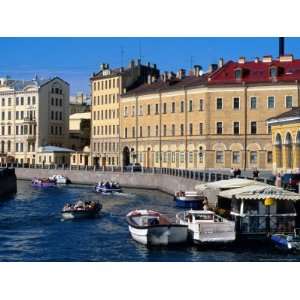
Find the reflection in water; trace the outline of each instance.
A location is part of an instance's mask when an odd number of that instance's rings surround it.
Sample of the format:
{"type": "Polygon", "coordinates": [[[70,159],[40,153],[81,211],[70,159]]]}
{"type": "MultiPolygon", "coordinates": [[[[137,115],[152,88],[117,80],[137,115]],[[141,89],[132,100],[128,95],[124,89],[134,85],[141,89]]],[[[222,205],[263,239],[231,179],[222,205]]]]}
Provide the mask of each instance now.
{"type": "Polygon", "coordinates": [[[300,256],[293,254],[284,254],[266,246],[247,248],[231,246],[220,247],[215,249],[184,245],[170,248],[148,248],[138,244],[130,238],[125,218],[126,214],[133,209],[154,209],[164,213],[175,220],[175,215],[178,210],[174,206],[173,197],[157,191],[135,190],[130,189],[119,195],[101,195],[93,192],[93,187],[76,185],[53,188],[47,190],[32,188],[30,182],[18,181],[18,192],[15,196],[0,203],[0,261],[253,261],[278,260],[299,261],[300,256]],[[98,218],[81,220],[72,220],[62,221],[60,211],[65,203],[79,200],[100,200],[103,205],[103,209],[98,218]]]}

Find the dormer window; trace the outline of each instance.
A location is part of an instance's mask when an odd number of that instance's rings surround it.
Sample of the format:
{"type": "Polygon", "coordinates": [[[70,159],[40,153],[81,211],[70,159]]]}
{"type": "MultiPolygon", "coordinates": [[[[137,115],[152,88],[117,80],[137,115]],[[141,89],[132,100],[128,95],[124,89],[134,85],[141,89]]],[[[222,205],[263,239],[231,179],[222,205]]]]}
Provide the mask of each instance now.
{"type": "Polygon", "coordinates": [[[242,70],[243,69],[239,68],[234,71],[235,73],[235,79],[237,80],[241,80],[242,78],[242,70]]]}
{"type": "Polygon", "coordinates": [[[270,68],[269,72],[270,74],[271,79],[272,78],[276,78],[278,73],[277,67],[273,67],[275,66],[271,67],[270,68]]]}

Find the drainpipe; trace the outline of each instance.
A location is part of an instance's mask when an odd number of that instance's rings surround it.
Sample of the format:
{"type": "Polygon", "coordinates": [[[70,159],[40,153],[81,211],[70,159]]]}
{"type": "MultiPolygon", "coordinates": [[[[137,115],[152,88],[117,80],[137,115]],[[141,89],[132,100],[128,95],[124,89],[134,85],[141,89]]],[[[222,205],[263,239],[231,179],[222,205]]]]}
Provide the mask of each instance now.
{"type": "Polygon", "coordinates": [[[138,137],[139,133],[138,122],[138,114],[137,116],[138,110],[137,108],[138,104],[138,96],[135,96],[135,111],[136,127],[136,131],[135,135],[136,139],[135,143],[136,151],[135,150],[136,154],[136,162],[138,162],[139,157],[138,152],[139,154],[138,149],[138,137]]]}
{"type": "Polygon", "coordinates": [[[161,132],[162,120],[161,109],[162,111],[162,106],[161,91],[159,91],[159,160],[160,170],[162,167],[162,151],[161,153],[162,145],[162,139],[161,132]]]}
{"type": "Polygon", "coordinates": [[[184,106],[185,112],[185,127],[184,125],[185,133],[185,169],[189,168],[188,167],[188,162],[187,164],[188,158],[187,150],[188,138],[187,134],[188,132],[188,116],[187,118],[188,110],[188,104],[187,95],[187,91],[185,87],[183,87],[184,91],[184,95],[185,107],[184,106]]]}
{"type": "Polygon", "coordinates": [[[247,167],[247,147],[248,129],[248,125],[247,110],[248,104],[247,89],[247,85],[246,87],[245,82],[243,82],[244,88],[244,97],[245,101],[244,116],[244,136],[244,171],[246,171],[247,167]]]}

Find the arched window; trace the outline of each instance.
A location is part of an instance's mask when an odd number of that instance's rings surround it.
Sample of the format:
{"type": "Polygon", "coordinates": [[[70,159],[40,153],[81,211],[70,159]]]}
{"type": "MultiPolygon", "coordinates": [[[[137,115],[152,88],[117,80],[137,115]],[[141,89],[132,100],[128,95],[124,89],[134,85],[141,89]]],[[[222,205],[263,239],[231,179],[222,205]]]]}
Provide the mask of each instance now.
{"type": "Polygon", "coordinates": [[[279,133],[276,135],[275,142],[275,156],[276,168],[282,168],[282,139],[280,134],[279,133]]]}

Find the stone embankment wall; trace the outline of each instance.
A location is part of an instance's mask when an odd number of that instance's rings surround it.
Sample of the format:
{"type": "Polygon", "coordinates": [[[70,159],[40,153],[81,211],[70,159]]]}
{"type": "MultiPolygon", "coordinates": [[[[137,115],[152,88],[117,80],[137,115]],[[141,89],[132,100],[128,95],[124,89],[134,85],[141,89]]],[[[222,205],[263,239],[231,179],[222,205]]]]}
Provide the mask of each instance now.
{"type": "Polygon", "coordinates": [[[15,173],[15,169],[11,168],[9,169],[0,169],[0,197],[4,197],[3,196],[8,194],[15,193],[17,190],[16,177],[15,173]]]}
{"type": "Polygon", "coordinates": [[[52,175],[59,174],[66,176],[70,179],[72,183],[83,184],[95,184],[100,181],[107,180],[119,182],[121,186],[132,188],[157,189],[167,193],[172,194],[179,190],[194,190],[194,186],[202,182],[192,179],[188,179],[164,174],[138,173],[105,172],[95,171],[62,170],[40,169],[20,168],[16,168],[16,174],[18,179],[29,180],[33,179],[35,177],[46,178],[52,175]]]}

